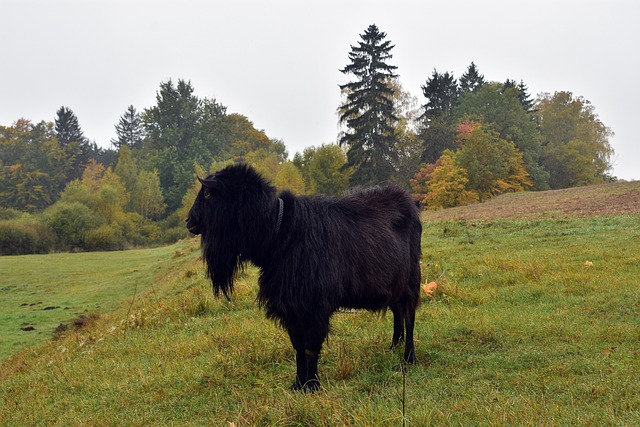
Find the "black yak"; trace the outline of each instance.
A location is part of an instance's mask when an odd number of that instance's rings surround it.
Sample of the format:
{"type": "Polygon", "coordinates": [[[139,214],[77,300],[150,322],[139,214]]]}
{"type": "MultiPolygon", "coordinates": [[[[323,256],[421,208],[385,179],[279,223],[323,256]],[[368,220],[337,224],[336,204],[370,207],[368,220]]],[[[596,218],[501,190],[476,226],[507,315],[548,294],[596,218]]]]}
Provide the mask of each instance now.
{"type": "Polygon", "coordinates": [[[266,311],[267,317],[276,320],[287,331],[296,353],[296,377],[291,389],[312,392],[320,387],[317,369],[319,354],[329,331],[330,317],[340,308],[365,309],[375,311],[391,310],[394,318],[392,347],[405,340],[404,360],[409,363],[415,363],[413,334],[416,309],[419,303],[420,289],[421,226],[417,204],[402,190],[394,186],[378,187],[355,191],[342,198],[311,196],[296,196],[287,190],[276,194],[276,189],[248,165],[230,165],[200,181],[202,186],[186,220],[186,226],[191,233],[201,236],[203,256],[216,296],[222,293],[227,297],[233,290],[234,277],[245,261],[250,261],[260,268],[258,302],[266,311]]]}

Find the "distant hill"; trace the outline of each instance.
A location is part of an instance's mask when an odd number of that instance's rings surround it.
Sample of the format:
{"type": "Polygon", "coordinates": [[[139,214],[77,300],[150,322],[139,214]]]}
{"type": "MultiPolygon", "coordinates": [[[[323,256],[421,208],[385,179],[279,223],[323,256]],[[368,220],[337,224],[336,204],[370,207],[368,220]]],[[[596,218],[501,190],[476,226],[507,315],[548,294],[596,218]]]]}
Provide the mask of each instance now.
{"type": "Polygon", "coordinates": [[[598,217],[620,215],[635,215],[640,214],[640,180],[632,182],[619,182],[583,187],[537,192],[527,192],[511,193],[496,197],[486,202],[459,207],[434,211],[426,211],[423,215],[424,220],[481,220],[504,219],[531,219],[585,217],[598,217]]]}

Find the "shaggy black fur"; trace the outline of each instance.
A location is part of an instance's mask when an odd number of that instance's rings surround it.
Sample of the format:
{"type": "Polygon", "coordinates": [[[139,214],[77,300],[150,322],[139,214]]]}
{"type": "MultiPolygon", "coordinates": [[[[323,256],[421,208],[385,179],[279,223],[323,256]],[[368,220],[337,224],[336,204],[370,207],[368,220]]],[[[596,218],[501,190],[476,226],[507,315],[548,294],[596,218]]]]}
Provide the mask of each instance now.
{"type": "Polygon", "coordinates": [[[228,296],[233,290],[234,277],[244,262],[250,261],[260,268],[258,300],[269,318],[276,320],[287,330],[296,353],[297,373],[292,389],[312,392],[319,388],[317,364],[322,345],[327,336],[331,315],[341,307],[380,311],[390,308],[394,317],[393,347],[406,338],[404,360],[415,364],[413,333],[416,308],[419,304],[421,239],[421,226],[417,205],[404,191],[394,186],[380,187],[356,191],[343,198],[299,197],[287,191],[280,193],[248,165],[231,165],[200,181],[202,186],[186,221],[187,228],[194,234],[201,234],[203,255],[215,294],[228,296]],[[285,202],[280,227],[277,226],[280,211],[278,198],[285,202]]]}

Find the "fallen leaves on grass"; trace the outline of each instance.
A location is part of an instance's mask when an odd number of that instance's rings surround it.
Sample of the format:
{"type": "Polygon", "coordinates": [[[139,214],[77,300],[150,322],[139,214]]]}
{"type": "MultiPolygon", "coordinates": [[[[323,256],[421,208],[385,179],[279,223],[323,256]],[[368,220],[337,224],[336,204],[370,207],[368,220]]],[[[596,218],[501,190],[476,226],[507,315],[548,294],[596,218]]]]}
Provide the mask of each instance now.
{"type": "Polygon", "coordinates": [[[438,286],[436,282],[428,282],[430,283],[425,283],[423,286],[423,290],[428,297],[430,298],[434,298],[434,293],[438,286]]]}

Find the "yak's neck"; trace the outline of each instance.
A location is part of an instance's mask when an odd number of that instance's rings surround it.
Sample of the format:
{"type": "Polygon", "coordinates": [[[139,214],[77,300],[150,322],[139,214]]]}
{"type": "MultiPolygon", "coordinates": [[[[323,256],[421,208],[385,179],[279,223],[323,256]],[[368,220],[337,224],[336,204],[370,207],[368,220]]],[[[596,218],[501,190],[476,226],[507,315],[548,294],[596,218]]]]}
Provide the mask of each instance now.
{"type": "Polygon", "coordinates": [[[260,268],[264,268],[282,243],[285,213],[289,204],[281,197],[276,197],[270,212],[266,214],[262,225],[262,230],[256,230],[247,236],[251,240],[251,244],[247,245],[251,248],[245,255],[247,259],[260,268]]]}

